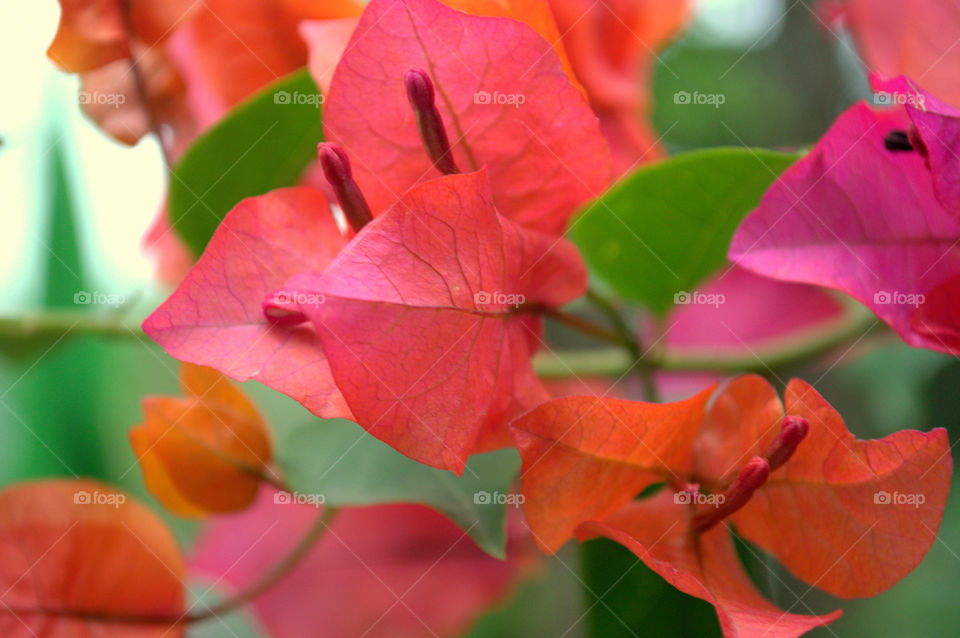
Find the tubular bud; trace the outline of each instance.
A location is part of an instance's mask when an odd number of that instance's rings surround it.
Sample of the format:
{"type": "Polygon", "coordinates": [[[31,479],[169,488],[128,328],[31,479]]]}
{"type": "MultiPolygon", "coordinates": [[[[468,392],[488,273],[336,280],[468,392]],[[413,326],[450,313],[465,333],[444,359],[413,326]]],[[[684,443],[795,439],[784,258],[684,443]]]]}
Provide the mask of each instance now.
{"type": "Polygon", "coordinates": [[[292,294],[286,291],[276,291],[267,296],[261,303],[261,307],[265,318],[272,323],[280,325],[296,325],[308,321],[307,317],[299,311],[292,294]]]}
{"type": "Polygon", "coordinates": [[[750,499],[755,491],[765,483],[770,476],[770,466],[766,459],[759,457],[754,457],[745,465],[731,485],[723,493],[723,499],[715,506],[707,505],[691,519],[690,526],[691,531],[699,533],[705,532],[744,506],[750,499]]]}
{"type": "Polygon", "coordinates": [[[807,435],[810,427],[808,422],[804,417],[789,415],[784,418],[779,435],[771,443],[763,455],[769,464],[770,472],[774,471],[786,463],[794,453],[800,443],[807,435]]]}
{"type": "Polygon", "coordinates": [[[333,189],[339,205],[352,228],[358,232],[373,219],[371,211],[359,187],[353,178],[349,160],[345,151],[338,145],[330,143],[320,143],[318,147],[318,154],[325,177],[333,189]]]}
{"type": "Polygon", "coordinates": [[[404,76],[404,83],[408,99],[415,115],[421,139],[430,158],[438,170],[447,175],[461,172],[455,164],[449,142],[440,113],[435,104],[435,92],[433,84],[426,71],[414,69],[406,72],[404,76]]]}

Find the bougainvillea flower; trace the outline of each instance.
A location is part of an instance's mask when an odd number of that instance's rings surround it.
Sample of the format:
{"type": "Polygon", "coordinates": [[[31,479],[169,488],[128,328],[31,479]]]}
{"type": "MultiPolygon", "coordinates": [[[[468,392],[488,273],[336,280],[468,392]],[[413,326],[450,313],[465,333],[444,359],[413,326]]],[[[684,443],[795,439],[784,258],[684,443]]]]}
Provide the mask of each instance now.
{"type": "Polygon", "coordinates": [[[768,277],[835,288],[861,301],[898,332],[910,345],[949,352],[956,351],[958,343],[948,335],[957,335],[956,312],[949,309],[957,298],[944,295],[944,284],[960,274],[960,218],[942,205],[934,193],[934,180],[920,151],[887,150],[888,137],[908,131],[911,123],[903,108],[874,111],[861,102],[844,113],[816,146],[769,188],[758,208],[747,216],[732,240],[729,258],[739,265],[768,277]],[[934,309],[936,320],[931,319],[924,303],[936,295],[943,296],[934,309]]]}
{"type": "Polygon", "coordinates": [[[191,9],[191,3],[187,0],[157,3],[146,0],[127,2],[120,0],[60,0],[61,14],[57,31],[47,51],[49,57],[67,72],[82,73],[103,67],[108,64],[131,56],[131,44],[128,37],[128,31],[139,41],[151,47],[162,43],[179,23],[186,18],[191,9]]]}
{"type": "Polygon", "coordinates": [[[545,551],[554,552],[574,533],[580,540],[604,535],[625,545],[678,589],[715,605],[725,636],[797,636],[838,616],[800,616],[779,611],[759,595],[738,561],[727,523],[732,522],[740,535],[776,556],[796,577],[840,597],[871,596],[892,586],[917,566],[935,539],[950,486],[952,463],[946,431],[939,429],[924,433],[905,429],[873,442],[854,439],[839,414],[806,382],[791,380],[782,404],[774,389],[760,376],[744,376],[729,382],[709,404],[712,388],[686,401],[670,404],[653,404],[587,397],[560,398],[544,404],[515,421],[511,428],[523,458],[523,489],[527,518],[538,542],[545,551]],[[667,485],[657,496],[635,501],[639,492],[659,482],[667,485]]]}
{"type": "Polygon", "coordinates": [[[139,0],[127,3],[117,0],[60,0],[61,14],[57,32],[47,52],[49,58],[65,71],[82,74],[80,103],[85,112],[110,136],[123,143],[132,145],[151,130],[153,121],[168,126],[172,137],[192,135],[193,125],[183,97],[183,85],[179,75],[163,51],[165,42],[173,32],[191,13],[192,3],[182,0],[158,3],[139,0]],[[132,69],[134,60],[138,67],[135,75],[132,69]]]}
{"type": "MultiPolygon", "coordinates": [[[[421,506],[389,505],[342,510],[321,540],[293,571],[252,602],[253,614],[273,638],[298,638],[316,634],[318,626],[331,638],[410,638],[431,635],[441,638],[459,637],[482,612],[507,595],[535,557],[529,544],[521,541],[519,533],[511,533],[507,561],[495,560],[474,546],[466,534],[437,512],[421,506]]],[[[204,531],[191,557],[191,571],[197,578],[238,592],[256,580],[290,550],[318,515],[315,507],[292,504],[275,504],[269,492],[256,505],[242,515],[220,519],[204,531]]]]}
{"type": "Polygon", "coordinates": [[[146,396],[142,401],[144,423],[129,431],[130,441],[141,467],[147,488],[170,511],[185,516],[237,511],[250,505],[254,501],[271,457],[269,433],[256,408],[243,393],[214,369],[183,363],[180,378],[185,397],[146,396]]]}
{"type": "Polygon", "coordinates": [[[511,444],[506,425],[512,417],[548,398],[529,361],[539,342],[541,308],[556,308],[584,294],[586,287],[586,268],[572,244],[519,226],[496,212],[486,171],[435,178],[408,191],[395,206],[368,224],[323,272],[306,272],[291,278],[282,288],[301,301],[297,309],[313,322],[335,379],[357,423],[404,454],[429,465],[461,473],[469,454],[511,444]]]}
{"type": "Polygon", "coordinates": [[[331,376],[317,336],[309,326],[272,322],[263,314],[262,301],[296,272],[324,269],[346,242],[334,223],[327,200],[318,190],[302,187],[276,190],[241,202],[225,218],[216,231],[201,258],[173,294],[143,323],[145,332],[164,347],[171,356],[186,362],[212,367],[242,382],[252,378],[295,398],[314,413],[324,418],[349,417],[349,412],[331,376]]]}
{"type": "MultiPolygon", "coordinates": [[[[577,83],[565,51],[558,29],[546,0],[442,0],[445,5],[472,15],[492,17],[508,17],[526,23],[552,44],[572,82],[577,83]]],[[[334,70],[356,27],[358,20],[352,17],[338,20],[303,21],[300,25],[300,32],[309,48],[309,66],[313,77],[325,95],[328,91],[334,70]]]]}
{"type": "Polygon", "coordinates": [[[927,89],[954,105],[960,106],[960,86],[957,81],[956,69],[960,66],[960,49],[956,45],[956,34],[960,28],[960,4],[955,0],[831,0],[825,5],[829,17],[842,19],[853,35],[860,54],[869,68],[888,76],[906,75],[921,81],[927,89]]]}
{"type": "Polygon", "coordinates": [[[595,118],[582,94],[566,74],[553,46],[531,27],[511,18],[474,16],[450,8],[434,0],[374,0],[367,6],[334,74],[323,118],[327,139],[341,144],[350,156],[358,182],[376,215],[393,205],[406,189],[439,175],[425,155],[402,79],[409,70],[425,69],[436,88],[438,108],[448,131],[456,165],[465,171],[489,170],[496,206],[506,216],[536,230],[559,234],[576,207],[605,190],[610,178],[609,154],[595,118]]]}
{"type": "Polygon", "coordinates": [[[943,206],[960,218],[960,160],[956,149],[960,148],[960,109],[944,103],[903,76],[886,81],[875,75],[871,79],[874,90],[885,97],[889,96],[890,101],[902,102],[912,124],[908,134],[908,142],[915,146],[915,150],[926,159],[934,180],[934,191],[943,206]]]}
{"type": "Polygon", "coordinates": [[[575,73],[586,90],[610,145],[616,174],[621,174],[636,166],[639,161],[651,161],[662,158],[663,153],[656,143],[657,135],[645,121],[650,106],[648,88],[657,51],[667,44],[685,24],[690,14],[690,3],[686,0],[619,0],[598,3],[590,0],[549,0],[575,73]]]}
{"type": "Polygon", "coordinates": [[[185,568],[178,546],[164,523],[152,512],[111,487],[94,481],[57,479],[9,486],[0,493],[0,634],[8,638],[22,638],[42,636],[102,636],[112,638],[181,638],[184,634],[183,626],[174,624],[183,616],[185,568]]]}

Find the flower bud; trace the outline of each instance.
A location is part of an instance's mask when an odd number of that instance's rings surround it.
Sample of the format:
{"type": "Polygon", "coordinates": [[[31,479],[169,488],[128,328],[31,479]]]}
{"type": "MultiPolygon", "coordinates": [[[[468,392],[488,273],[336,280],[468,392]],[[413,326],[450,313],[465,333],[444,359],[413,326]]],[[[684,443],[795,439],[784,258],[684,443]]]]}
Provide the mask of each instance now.
{"type": "Polygon", "coordinates": [[[432,81],[425,71],[419,70],[409,70],[404,77],[404,83],[409,103],[414,111],[420,136],[429,156],[436,167],[443,174],[455,174],[460,172],[455,164],[449,142],[441,116],[435,104],[435,91],[432,81]]]}
{"type": "Polygon", "coordinates": [[[318,147],[318,154],[324,175],[334,192],[338,203],[351,227],[358,232],[374,218],[371,211],[359,187],[353,178],[349,160],[345,151],[338,145],[331,143],[320,143],[318,147]]]}

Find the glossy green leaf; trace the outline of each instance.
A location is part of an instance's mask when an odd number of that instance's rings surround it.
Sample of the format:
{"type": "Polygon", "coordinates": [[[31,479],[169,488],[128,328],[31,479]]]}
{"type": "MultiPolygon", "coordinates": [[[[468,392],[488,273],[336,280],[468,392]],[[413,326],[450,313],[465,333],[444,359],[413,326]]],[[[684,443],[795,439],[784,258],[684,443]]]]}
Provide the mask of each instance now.
{"type": "Polygon", "coordinates": [[[580,248],[592,272],[625,298],[641,303],[657,313],[664,313],[671,307],[678,292],[689,292],[724,263],[732,235],[743,218],[758,202],[768,187],[798,156],[759,149],[737,148],[717,148],[681,155],[643,168],[625,177],[594,203],[571,226],[571,237],[580,248]]]}
{"type": "Polygon", "coordinates": [[[201,253],[221,220],[242,199],[296,183],[307,165],[315,156],[317,144],[323,140],[321,102],[317,86],[305,69],[289,75],[268,86],[238,106],[191,144],[171,174],[169,189],[169,209],[174,228],[196,255],[201,253]]]}
{"type": "Polygon", "coordinates": [[[420,503],[441,511],[466,531],[482,549],[499,558],[505,557],[505,517],[507,504],[495,502],[504,501],[521,460],[514,448],[473,456],[461,477],[413,461],[377,439],[352,422],[336,419],[309,425],[294,431],[280,442],[276,458],[291,488],[305,495],[323,495],[325,505],[353,506],[389,503],[420,503]]]}

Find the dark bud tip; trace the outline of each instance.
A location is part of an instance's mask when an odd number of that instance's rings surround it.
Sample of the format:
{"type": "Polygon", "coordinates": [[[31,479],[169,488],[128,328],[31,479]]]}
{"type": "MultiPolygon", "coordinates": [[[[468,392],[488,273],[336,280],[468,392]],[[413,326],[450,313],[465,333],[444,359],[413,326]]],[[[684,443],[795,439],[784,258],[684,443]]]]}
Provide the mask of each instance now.
{"type": "Polygon", "coordinates": [[[335,187],[352,179],[352,174],[349,160],[345,151],[338,145],[331,143],[320,143],[318,146],[318,154],[325,177],[330,184],[335,187]]]}
{"type": "Polygon", "coordinates": [[[408,99],[411,106],[415,111],[425,111],[434,108],[435,93],[433,84],[429,76],[422,70],[414,69],[406,72],[404,76],[404,82],[408,99]]]}
{"type": "Polygon", "coordinates": [[[419,133],[425,149],[432,162],[440,172],[446,175],[460,173],[454,161],[448,138],[441,115],[435,103],[435,91],[433,82],[425,71],[413,68],[405,73],[403,80],[409,103],[415,115],[419,133]]]}
{"type": "Polygon", "coordinates": [[[913,146],[906,131],[900,130],[891,130],[884,139],[884,145],[887,150],[893,152],[910,152],[914,150],[913,146]]]}
{"type": "Polygon", "coordinates": [[[345,150],[335,143],[320,143],[318,147],[318,154],[324,175],[334,191],[339,205],[351,227],[358,232],[373,219],[371,211],[359,187],[353,178],[349,160],[345,150]]]}

